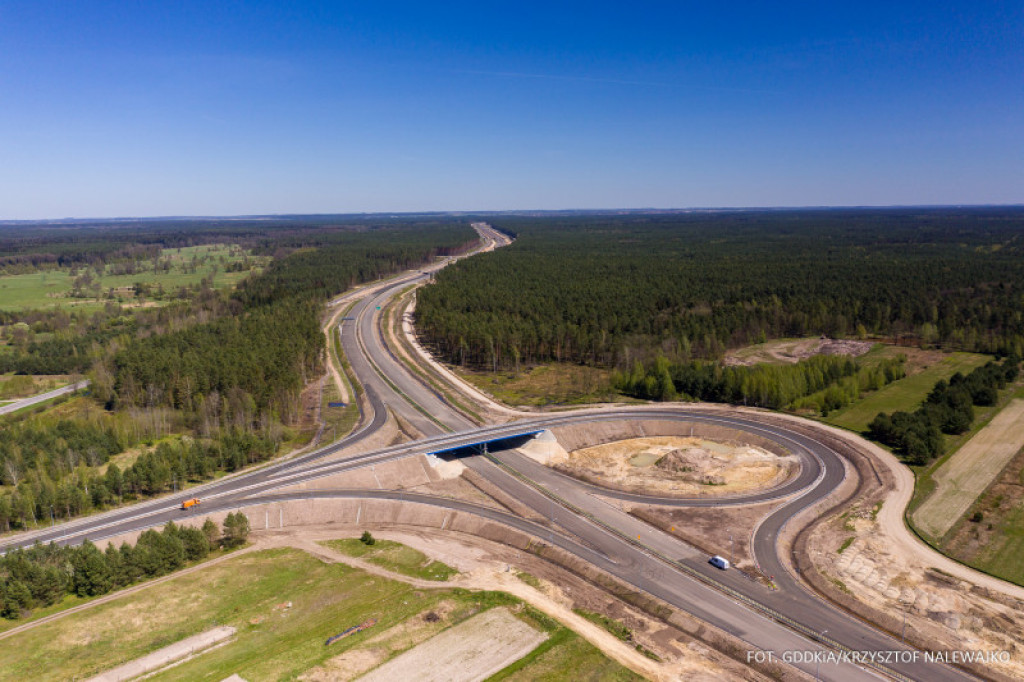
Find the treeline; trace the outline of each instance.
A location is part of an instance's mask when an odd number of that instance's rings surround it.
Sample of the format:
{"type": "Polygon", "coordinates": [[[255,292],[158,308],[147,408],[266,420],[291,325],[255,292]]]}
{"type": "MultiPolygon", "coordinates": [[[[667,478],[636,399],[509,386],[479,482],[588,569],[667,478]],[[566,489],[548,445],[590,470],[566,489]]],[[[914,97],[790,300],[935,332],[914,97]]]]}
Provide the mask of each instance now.
{"type": "Polygon", "coordinates": [[[118,311],[107,315],[100,315],[100,320],[81,320],[81,325],[68,325],[44,340],[19,343],[17,334],[14,330],[9,335],[12,339],[14,348],[9,352],[0,352],[0,373],[10,373],[43,375],[85,373],[90,368],[95,358],[95,351],[115,337],[133,335],[137,330],[137,323],[132,316],[122,316],[118,311]]]}
{"type": "Polygon", "coordinates": [[[15,619],[29,615],[31,610],[59,603],[67,595],[91,597],[105,594],[144,580],[168,574],[205,557],[216,547],[234,548],[244,543],[249,533],[249,524],[246,516],[240,512],[227,515],[221,530],[208,518],[200,529],[168,522],[160,532],[152,529],[143,532],[134,546],[125,543],[118,547],[111,543],[104,552],[88,541],[78,546],[36,545],[28,549],[15,549],[0,558],[0,617],[15,619]]]}
{"type": "Polygon", "coordinates": [[[201,422],[215,412],[231,423],[247,426],[273,419],[292,424],[299,415],[298,395],[306,383],[321,370],[325,340],[318,324],[324,301],[352,286],[463,248],[474,240],[475,234],[468,226],[448,225],[429,230],[407,229],[378,229],[363,233],[336,235],[328,244],[311,251],[301,250],[273,262],[263,273],[245,281],[231,297],[233,314],[185,329],[135,340],[114,356],[107,375],[111,381],[96,381],[95,392],[112,406],[166,406],[196,414],[201,422]]]}
{"type": "Polygon", "coordinates": [[[123,470],[115,463],[109,463],[101,473],[101,465],[124,448],[111,430],[73,421],[61,421],[53,430],[20,428],[0,431],[0,480],[11,492],[0,492],[0,532],[31,528],[41,523],[62,521],[94,511],[113,507],[125,502],[183,489],[186,485],[208,481],[220,472],[232,472],[272,458],[278,450],[278,441],[273,437],[249,430],[229,429],[221,431],[213,438],[191,438],[160,442],[154,450],[144,452],[123,470]]]}
{"type": "Polygon", "coordinates": [[[310,299],[321,302],[358,284],[370,281],[429,261],[436,257],[453,255],[475,242],[475,232],[463,225],[442,225],[426,230],[378,230],[367,233],[324,235],[317,240],[323,244],[313,250],[299,250],[283,259],[272,262],[265,272],[242,283],[237,296],[246,306],[259,305],[292,298],[310,299]]]}
{"type": "Polygon", "coordinates": [[[943,434],[957,435],[969,430],[974,419],[974,406],[989,406],[997,403],[998,391],[1018,377],[1020,360],[1019,356],[1009,356],[1000,364],[990,362],[965,376],[958,371],[948,382],[941,380],[937,382],[924,403],[913,413],[898,411],[891,414],[879,413],[869,425],[868,436],[893,448],[907,464],[924,465],[942,454],[945,448],[943,434]]]}
{"type": "Polygon", "coordinates": [[[34,421],[11,423],[0,430],[0,484],[16,487],[31,470],[41,471],[52,480],[58,480],[73,471],[81,464],[95,467],[106,463],[111,456],[122,451],[125,447],[112,428],[81,420],[58,419],[54,424],[44,424],[34,421]]]}
{"type": "Polygon", "coordinates": [[[444,269],[417,297],[417,328],[434,351],[451,363],[482,369],[514,369],[517,365],[556,361],[630,369],[636,359],[647,361],[662,353],[673,362],[720,359],[726,350],[771,338],[818,336],[885,338],[895,342],[992,353],[1024,349],[1024,320],[1019,311],[1024,289],[1024,209],[954,209],[735,212],[658,215],[546,217],[500,217],[494,223],[519,237],[512,245],[444,269]]]}
{"type": "Polygon", "coordinates": [[[673,363],[663,356],[646,365],[636,362],[630,372],[613,372],[611,381],[614,388],[627,395],[642,399],[663,401],[676,399],[739,404],[777,409],[797,406],[802,398],[818,393],[828,396],[828,409],[836,409],[844,404],[845,394],[830,394],[827,390],[840,386],[845,378],[852,379],[851,384],[866,391],[875,389],[903,376],[902,359],[884,360],[875,367],[862,369],[856,361],[844,356],[819,355],[788,365],[723,366],[719,363],[700,361],[673,363]]]}
{"type": "Polygon", "coordinates": [[[229,316],[181,330],[134,341],[113,358],[113,386],[100,385],[96,387],[97,396],[110,402],[112,407],[137,406],[166,406],[191,412],[207,413],[224,409],[222,398],[241,391],[244,395],[227,403],[228,419],[244,413],[247,426],[255,423],[261,412],[267,411],[290,422],[292,406],[299,391],[320,369],[324,340],[318,324],[320,308],[314,301],[293,301],[252,308],[235,317],[229,316]]]}
{"type": "Polygon", "coordinates": [[[94,267],[153,259],[164,249],[219,243],[232,243],[271,256],[279,249],[315,247],[331,241],[336,235],[358,233],[385,227],[400,229],[432,229],[437,226],[450,226],[452,221],[438,217],[420,216],[380,216],[360,214],[356,215],[315,215],[271,216],[248,219],[146,219],[107,221],[102,220],[25,222],[15,225],[0,225],[0,273],[14,274],[55,268],[94,267]]]}
{"type": "Polygon", "coordinates": [[[862,366],[855,375],[842,378],[824,389],[794,401],[786,407],[795,411],[801,412],[810,410],[824,417],[860,399],[864,394],[878,390],[891,383],[906,376],[905,364],[906,356],[901,354],[893,358],[887,358],[872,366],[862,366]]]}

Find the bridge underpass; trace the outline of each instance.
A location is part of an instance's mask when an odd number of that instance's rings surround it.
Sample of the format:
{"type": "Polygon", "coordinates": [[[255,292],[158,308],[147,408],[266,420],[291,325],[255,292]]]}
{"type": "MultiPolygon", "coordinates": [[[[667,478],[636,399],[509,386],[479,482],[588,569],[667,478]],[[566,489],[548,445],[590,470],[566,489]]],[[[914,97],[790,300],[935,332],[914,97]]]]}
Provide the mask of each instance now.
{"type": "Polygon", "coordinates": [[[446,460],[450,460],[484,454],[492,452],[519,448],[531,440],[537,435],[543,433],[542,429],[495,438],[481,440],[443,449],[426,452],[427,456],[434,456],[446,460]]]}

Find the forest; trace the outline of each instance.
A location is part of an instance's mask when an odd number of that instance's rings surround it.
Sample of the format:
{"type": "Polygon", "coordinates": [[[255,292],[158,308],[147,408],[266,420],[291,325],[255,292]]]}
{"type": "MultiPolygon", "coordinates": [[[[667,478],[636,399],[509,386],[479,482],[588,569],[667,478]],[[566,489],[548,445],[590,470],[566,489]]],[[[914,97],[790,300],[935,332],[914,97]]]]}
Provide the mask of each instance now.
{"type": "Polygon", "coordinates": [[[88,540],[78,546],[43,545],[37,544],[27,549],[15,549],[0,557],[0,617],[16,619],[30,615],[32,610],[58,603],[68,595],[75,595],[82,598],[102,595],[147,579],[167,574],[206,557],[214,549],[221,547],[228,549],[244,544],[249,532],[249,523],[245,514],[232,512],[227,515],[221,529],[208,518],[200,529],[168,522],[160,531],[150,529],[143,532],[134,546],[124,543],[119,547],[111,543],[103,552],[88,540]]]}
{"type": "Polygon", "coordinates": [[[989,353],[1021,352],[1024,340],[1024,208],[805,210],[695,212],[663,215],[498,217],[493,226],[518,237],[511,246],[447,267],[417,298],[417,325],[424,340],[448,362],[481,370],[514,370],[523,365],[555,361],[631,370],[636,360],[650,364],[659,354],[673,363],[721,359],[727,350],[774,338],[815,336],[873,338],[897,343],[989,353]]]}
{"type": "MultiPolygon", "coordinates": [[[[128,309],[112,304],[87,316],[57,311],[28,311],[0,314],[5,325],[31,325],[44,338],[0,348],[0,372],[86,374],[92,381],[87,401],[103,410],[55,418],[43,416],[8,417],[0,441],[0,530],[29,527],[53,516],[70,517],[142,497],[164,493],[273,457],[300,412],[300,392],[322,369],[325,340],[319,326],[325,300],[355,285],[462,250],[476,242],[476,234],[465,222],[406,218],[338,228],[324,217],[322,226],[297,220],[276,232],[260,224],[196,229],[190,240],[223,240],[222,228],[253,240],[257,248],[275,256],[268,267],[228,293],[201,286],[186,297],[159,307],[128,309]],[[149,447],[123,470],[110,457],[140,445],[149,447]]],[[[100,247],[126,235],[114,228],[84,235],[96,242],[77,256],[136,252],[124,247],[104,252],[100,247]]],[[[72,256],[68,235],[59,228],[54,243],[35,246],[72,256]]],[[[41,239],[42,229],[26,231],[30,244],[41,239]]],[[[164,232],[143,233],[146,240],[164,232]]]]}
{"type": "Polygon", "coordinates": [[[776,409],[803,409],[813,406],[819,414],[825,415],[848,404],[865,392],[876,390],[904,376],[903,358],[885,359],[873,368],[862,367],[850,357],[821,355],[811,357],[791,365],[724,366],[717,362],[699,361],[672,363],[661,355],[646,366],[637,361],[630,372],[614,372],[611,379],[613,387],[624,394],[647,400],[693,400],[739,404],[776,409]]]}

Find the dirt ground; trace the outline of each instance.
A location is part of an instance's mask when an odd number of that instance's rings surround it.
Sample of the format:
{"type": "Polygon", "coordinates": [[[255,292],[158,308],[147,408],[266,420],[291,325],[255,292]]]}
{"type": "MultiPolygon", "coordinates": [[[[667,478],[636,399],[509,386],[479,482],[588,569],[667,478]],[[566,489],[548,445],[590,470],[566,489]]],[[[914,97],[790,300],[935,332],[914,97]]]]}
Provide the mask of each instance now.
{"type": "Polygon", "coordinates": [[[1018,399],[1012,401],[986,426],[976,434],[932,474],[937,486],[925,502],[918,507],[913,516],[915,523],[925,532],[936,538],[940,538],[948,532],[999,474],[1024,444],[1024,400],[1018,399]]]}
{"type": "Polygon", "coordinates": [[[782,457],[752,445],[719,442],[697,437],[663,436],[628,439],[577,450],[569,454],[568,461],[559,465],[559,469],[584,478],[607,481],[621,487],[657,494],[698,495],[732,494],[771,487],[782,482],[799,469],[799,461],[793,456],[782,457]]]}
{"type": "Polygon", "coordinates": [[[490,609],[446,630],[385,663],[362,677],[367,682],[388,682],[392,680],[416,679],[425,682],[476,682],[484,679],[524,656],[546,639],[548,635],[533,628],[513,615],[507,608],[498,607],[490,609]]]}
{"type": "Polygon", "coordinates": [[[754,531],[761,520],[783,503],[773,502],[763,504],[709,508],[688,508],[684,509],[656,506],[639,505],[629,510],[632,515],[678,537],[709,555],[717,554],[728,558],[736,568],[756,576],[761,576],[751,554],[749,543],[754,531]]]}
{"type": "Polygon", "coordinates": [[[816,339],[782,340],[769,342],[736,350],[726,355],[725,364],[730,366],[743,365],[752,365],[764,362],[783,363],[792,364],[816,355],[845,355],[856,357],[867,353],[873,346],[875,342],[818,338],[816,339]]]}
{"type": "Polygon", "coordinates": [[[1010,652],[1010,663],[992,664],[994,668],[1013,679],[1024,679],[1024,603],[994,595],[990,598],[964,581],[945,572],[930,567],[901,552],[878,521],[876,508],[854,507],[814,531],[807,547],[820,572],[840,590],[865,604],[894,616],[890,629],[901,630],[900,620],[905,616],[908,640],[925,640],[932,649],[1010,652]]]}
{"type": "Polygon", "coordinates": [[[317,682],[345,682],[353,679],[372,669],[395,653],[418,646],[451,625],[451,615],[454,609],[454,602],[447,600],[439,602],[431,611],[421,613],[374,636],[358,647],[348,650],[305,672],[299,679],[317,682]]]}

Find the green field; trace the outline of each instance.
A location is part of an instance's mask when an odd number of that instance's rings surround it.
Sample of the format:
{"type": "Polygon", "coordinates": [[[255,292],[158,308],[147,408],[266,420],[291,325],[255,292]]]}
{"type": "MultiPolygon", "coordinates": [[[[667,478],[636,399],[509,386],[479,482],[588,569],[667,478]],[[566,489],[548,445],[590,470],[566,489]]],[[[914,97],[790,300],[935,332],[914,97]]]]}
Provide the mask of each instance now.
{"type": "MultiPolygon", "coordinates": [[[[346,651],[363,646],[395,625],[432,634],[495,605],[517,606],[520,602],[503,593],[444,589],[424,591],[338,564],[325,564],[295,549],[273,549],[245,554],[32,629],[5,639],[0,647],[0,680],[65,680],[93,675],[218,625],[231,625],[239,631],[228,643],[156,675],[157,680],[219,680],[235,673],[250,681],[290,679],[346,651]],[[377,625],[326,647],[324,641],[329,637],[370,618],[377,618],[377,625]],[[424,615],[434,610],[444,616],[428,623],[424,615]]],[[[519,615],[535,626],[549,631],[553,637],[523,662],[537,670],[575,671],[587,679],[631,679],[629,673],[568,630],[526,607],[519,615]]],[[[404,637],[385,644],[391,656],[415,643],[404,637]]]]}
{"type": "Polygon", "coordinates": [[[645,679],[606,657],[601,652],[570,630],[559,627],[548,639],[528,655],[489,678],[487,682],[530,682],[538,680],[554,681],[567,680],[586,680],[594,682],[631,682],[645,679]]]}
{"type": "Polygon", "coordinates": [[[355,538],[326,541],[321,544],[349,556],[364,559],[393,572],[411,577],[427,580],[445,581],[459,572],[441,562],[433,561],[417,550],[397,542],[386,540],[376,540],[373,545],[368,545],[355,538]]]}
{"type": "Polygon", "coordinates": [[[991,360],[991,356],[969,353],[956,352],[945,356],[938,362],[916,373],[894,382],[878,391],[869,394],[863,399],[831,414],[825,421],[832,424],[859,432],[865,431],[868,425],[879,412],[914,411],[940,379],[948,379],[958,371],[965,374],[991,360]]]}
{"type": "Polygon", "coordinates": [[[1024,585],[1024,504],[1019,504],[996,521],[997,526],[993,541],[986,547],[969,563],[983,571],[1020,585],[1024,585]]]}
{"type": "Polygon", "coordinates": [[[153,301],[152,297],[137,298],[131,290],[137,282],[152,285],[154,291],[161,286],[168,295],[183,286],[196,286],[204,278],[214,274],[213,284],[215,288],[230,288],[249,275],[249,271],[223,272],[228,264],[242,262],[248,257],[252,265],[258,267],[268,262],[266,257],[254,257],[231,245],[219,244],[163,250],[160,259],[169,266],[155,268],[151,260],[142,263],[139,271],[132,274],[114,274],[110,265],[102,273],[89,270],[96,287],[83,289],[88,295],[80,297],[71,297],[75,279],[68,270],[50,270],[27,274],[0,276],[0,309],[11,311],[59,307],[88,310],[102,308],[111,289],[115,290],[113,301],[136,305],[153,301]]]}

